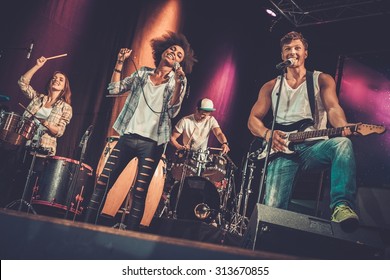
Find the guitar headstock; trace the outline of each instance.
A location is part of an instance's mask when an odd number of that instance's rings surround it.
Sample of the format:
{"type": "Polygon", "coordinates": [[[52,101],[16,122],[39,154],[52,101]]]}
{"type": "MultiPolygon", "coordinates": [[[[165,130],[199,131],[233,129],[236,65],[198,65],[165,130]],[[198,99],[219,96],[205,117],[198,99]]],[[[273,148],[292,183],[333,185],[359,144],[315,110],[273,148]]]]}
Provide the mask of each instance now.
{"type": "Polygon", "coordinates": [[[384,126],[368,124],[357,124],[357,128],[355,132],[363,136],[375,133],[377,134],[381,134],[385,132],[386,130],[386,128],[384,126]]]}

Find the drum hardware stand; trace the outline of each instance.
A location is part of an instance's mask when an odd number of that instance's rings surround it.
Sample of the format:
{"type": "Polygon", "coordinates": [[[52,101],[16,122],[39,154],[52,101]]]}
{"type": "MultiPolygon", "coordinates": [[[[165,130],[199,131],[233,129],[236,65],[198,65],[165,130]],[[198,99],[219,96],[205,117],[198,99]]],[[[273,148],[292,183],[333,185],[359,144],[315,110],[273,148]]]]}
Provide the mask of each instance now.
{"type": "Polygon", "coordinates": [[[127,194],[124,206],[122,208],[122,212],[120,222],[115,224],[113,227],[114,228],[116,228],[120,230],[126,230],[126,226],[127,227],[125,223],[126,214],[129,213],[130,213],[130,207],[131,190],[129,190],[128,194],[127,194]]]}
{"type": "MultiPolygon", "coordinates": [[[[72,198],[74,195],[76,184],[79,176],[79,172],[82,167],[83,169],[83,165],[86,149],[90,135],[92,134],[93,125],[90,125],[84,134],[80,142],[79,147],[82,147],[79,163],[76,167],[76,168],[75,172],[70,181],[70,188],[69,186],[66,202],[66,211],[63,219],[67,219],[70,210],[72,206],[72,198]]],[[[77,203],[77,207],[74,212],[73,219],[71,220],[75,221],[80,201],[81,197],[77,198],[76,197],[77,203]]],[[[79,194],[82,196],[83,193],[79,194]]],[[[83,187],[82,190],[84,189],[83,187]]]]}
{"type": "Polygon", "coordinates": [[[249,199],[249,197],[252,192],[251,186],[252,182],[253,177],[254,179],[253,172],[256,167],[254,163],[252,161],[250,165],[248,165],[249,171],[248,182],[245,197],[242,214],[241,218],[242,218],[240,226],[240,232],[242,235],[247,228],[247,224],[249,223],[249,219],[247,217],[247,210],[249,199]]]}
{"type": "MultiPolygon", "coordinates": [[[[164,206],[160,213],[158,215],[159,218],[161,218],[165,212],[167,216],[169,216],[170,202],[170,195],[168,192],[167,197],[167,198],[164,202],[164,206]]],[[[165,176],[165,181],[167,176],[168,170],[168,162],[167,158],[165,154],[167,146],[167,142],[164,147],[163,153],[161,157],[161,158],[164,162],[166,167],[162,169],[165,176]]]]}
{"type": "MultiPolygon", "coordinates": [[[[22,209],[22,204],[26,205],[28,208],[27,214],[31,209],[32,214],[37,214],[35,210],[33,209],[32,205],[25,200],[26,193],[31,180],[31,177],[34,172],[34,168],[36,159],[37,151],[38,150],[41,136],[42,136],[41,133],[38,133],[38,141],[37,139],[35,147],[33,143],[33,141],[31,147],[32,147],[33,155],[26,181],[23,191],[21,199],[12,202],[8,204],[5,208],[12,208],[15,204],[19,203],[18,211],[20,212],[22,209]]],[[[38,121],[43,125],[42,121],[38,118],[31,112],[22,104],[18,103],[21,107],[25,109],[32,117],[38,121]]]]}
{"type": "Polygon", "coordinates": [[[173,210],[172,217],[173,219],[177,219],[177,210],[178,204],[181,194],[184,184],[185,176],[186,178],[187,168],[189,157],[190,152],[189,150],[187,154],[186,152],[186,158],[184,162],[182,175],[181,178],[177,195],[175,203],[174,212],[173,210]]]}
{"type": "Polygon", "coordinates": [[[165,215],[169,217],[172,213],[169,213],[170,205],[170,195],[168,192],[167,197],[167,198],[164,202],[164,206],[160,213],[158,215],[159,218],[163,217],[163,216],[165,212],[165,215]]]}
{"type": "Polygon", "coordinates": [[[221,224],[222,228],[228,229],[227,228],[230,226],[227,226],[227,221],[226,216],[228,211],[227,206],[228,208],[228,201],[232,192],[234,184],[234,169],[231,167],[229,167],[228,183],[226,192],[225,193],[223,197],[222,204],[220,211],[222,214],[221,224]]]}
{"type": "MultiPolygon", "coordinates": [[[[25,198],[28,188],[30,184],[32,175],[34,172],[35,161],[36,161],[38,147],[34,147],[32,146],[33,155],[31,163],[29,169],[27,177],[23,191],[21,199],[12,202],[5,206],[6,209],[11,208],[18,203],[19,205],[18,209],[19,213],[22,209],[23,204],[27,206],[28,208],[27,213],[31,212],[36,215],[37,214],[36,212],[30,203],[25,200],[25,198]]],[[[39,139],[36,143],[40,143],[39,139]]],[[[39,137],[41,136],[40,134],[39,137]]],[[[31,203],[31,198],[30,201],[31,203]]]]}
{"type": "Polygon", "coordinates": [[[244,166],[243,167],[242,178],[240,187],[240,191],[238,195],[238,199],[236,207],[236,213],[234,213],[232,220],[232,225],[231,232],[237,233],[238,235],[242,236],[246,229],[246,225],[248,224],[249,220],[246,215],[247,207],[249,199],[249,195],[252,193],[251,186],[252,181],[253,177],[253,172],[256,167],[252,160],[250,165],[248,165],[248,161],[251,156],[250,151],[254,141],[252,141],[249,147],[249,150],[245,158],[244,166]],[[250,169],[249,173],[248,180],[242,214],[240,212],[241,210],[242,198],[244,194],[244,186],[246,182],[248,168],[250,169]]]}

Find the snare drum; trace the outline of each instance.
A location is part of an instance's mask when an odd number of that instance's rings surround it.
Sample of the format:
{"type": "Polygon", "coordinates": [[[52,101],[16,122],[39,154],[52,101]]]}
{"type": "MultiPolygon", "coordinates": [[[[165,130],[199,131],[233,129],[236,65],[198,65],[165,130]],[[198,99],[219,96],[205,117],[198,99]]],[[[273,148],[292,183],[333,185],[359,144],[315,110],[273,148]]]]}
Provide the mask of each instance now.
{"type": "Polygon", "coordinates": [[[29,119],[19,115],[13,112],[9,112],[1,111],[0,116],[0,140],[12,145],[18,146],[24,144],[28,140],[32,139],[37,129],[37,125],[33,121],[29,119]]]}
{"type": "Polygon", "coordinates": [[[172,159],[171,171],[172,177],[177,180],[181,180],[184,171],[185,163],[187,163],[186,166],[186,170],[185,177],[189,176],[193,176],[197,175],[198,165],[197,159],[197,155],[195,152],[186,150],[178,150],[175,154],[173,161],[172,159]]]}

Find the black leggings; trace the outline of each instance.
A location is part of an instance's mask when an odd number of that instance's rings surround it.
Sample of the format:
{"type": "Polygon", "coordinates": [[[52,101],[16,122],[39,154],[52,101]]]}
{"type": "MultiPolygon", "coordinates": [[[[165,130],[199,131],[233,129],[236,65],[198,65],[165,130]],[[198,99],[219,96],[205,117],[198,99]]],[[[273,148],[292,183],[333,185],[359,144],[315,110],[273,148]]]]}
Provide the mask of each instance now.
{"type": "Polygon", "coordinates": [[[150,139],[134,134],[126,134],[121,137],[108,158],[103,170],[97,181],[94,192],[91,198],[86,214],[86,222],[96,222],[96,215],[105,197],[106,191],[111,188],[121,173],[132,159],[138,157],[138,172],[134,183],[132,205],[128,219],[127,224],[128,229],[134,229],[138,227],[144,212],[146,196],[149,185],[163,152],[164,145],[157,146],[156,142],[150,139]]]}

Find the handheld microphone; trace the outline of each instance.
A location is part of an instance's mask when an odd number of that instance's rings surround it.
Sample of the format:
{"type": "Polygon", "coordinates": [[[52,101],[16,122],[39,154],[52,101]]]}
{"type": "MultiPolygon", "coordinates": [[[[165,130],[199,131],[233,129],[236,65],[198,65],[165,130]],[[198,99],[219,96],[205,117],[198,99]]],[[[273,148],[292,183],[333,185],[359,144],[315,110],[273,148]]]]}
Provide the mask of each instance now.
{"type": "Polygon", "coordinates": [[[281,62],[280,63],[276,65],[276,69],[279,70],[283,69],[289,66],[294,65],[296,60],[294,59],[296,58],[290,58],[285,61],[281,62]]]}
{"type": "Polygon", "coordinates": [[[32,41],[29,48],[26,50],[28,51],[27,54],[27,59],[30,59],[31,55],[34,45],[34,41],[32,41]]]}
{"type": "MultiPolygon", "coordinates": [[[[175,71],[179,68],[181,67],[179,62],[176,61],[175,63],[174,61],[173,68],[175,71]]],[[[184,78],[181,74],[179,77],[180,81],[180,82],[184,87],[184,78]]]]}

